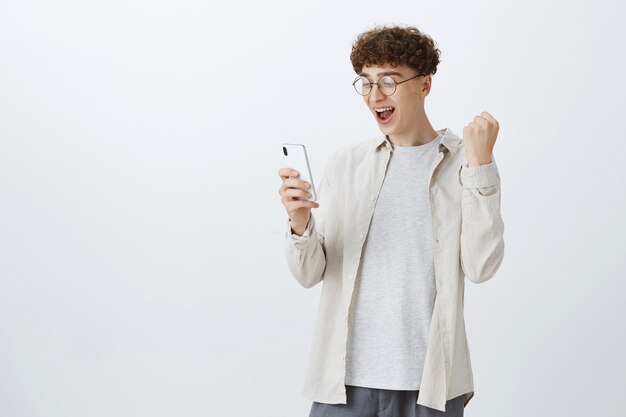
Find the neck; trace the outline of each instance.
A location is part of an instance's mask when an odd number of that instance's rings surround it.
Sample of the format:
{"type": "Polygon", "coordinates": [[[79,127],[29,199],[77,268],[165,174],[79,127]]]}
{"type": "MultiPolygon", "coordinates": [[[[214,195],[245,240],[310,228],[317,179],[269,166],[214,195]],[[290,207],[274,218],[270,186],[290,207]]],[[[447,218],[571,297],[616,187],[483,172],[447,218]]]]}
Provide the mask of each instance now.
{"type": "Polygon", "coordinates": [[[413,146],[422,145],[430,142],[438,136],[438,132],[433,128],[425,113],[421,113],[417,118],[415,122],[404,131],[387,135],[392,144],[399,146],[413,146]]]}

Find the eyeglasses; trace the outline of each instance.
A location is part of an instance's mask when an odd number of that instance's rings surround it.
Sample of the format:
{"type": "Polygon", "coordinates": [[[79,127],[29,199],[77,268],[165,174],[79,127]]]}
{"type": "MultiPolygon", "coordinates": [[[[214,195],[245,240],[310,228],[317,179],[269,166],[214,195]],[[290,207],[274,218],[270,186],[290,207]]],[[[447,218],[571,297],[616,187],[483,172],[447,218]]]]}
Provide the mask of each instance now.
{"type": "Polygon", "coordinates": [[[397,82],[389,76],[384,76],[379,79],[378,83],[371,83],[367,78],[360,76],[357,77],[352,84],[357,93],[362,96],[366,96],[370,93],[372,89],[372,85],[378,85],[380,90],[385,96],[389,96],[395,93],[397,85],[426,74],[419,74],[403,81],[397,82]]]}

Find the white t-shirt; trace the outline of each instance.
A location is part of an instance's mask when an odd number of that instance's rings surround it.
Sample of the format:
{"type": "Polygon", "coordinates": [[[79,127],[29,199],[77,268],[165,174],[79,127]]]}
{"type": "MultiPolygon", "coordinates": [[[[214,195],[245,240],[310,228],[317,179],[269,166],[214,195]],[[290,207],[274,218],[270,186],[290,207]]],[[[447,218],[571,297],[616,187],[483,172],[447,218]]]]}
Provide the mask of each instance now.
{"type": "Polygon", "coordinates": [[[420,386],[436,292],[434,266],[432,224],[428,185],[429,171],[438,151],[438,145],[444,137],[440,134],[437,138],[426,144],[415,146],[394,146],[363,248],[352,301],[350,305],[346,361],[346,384],[366,387],[399,390],[418,390],[420,386]]]}

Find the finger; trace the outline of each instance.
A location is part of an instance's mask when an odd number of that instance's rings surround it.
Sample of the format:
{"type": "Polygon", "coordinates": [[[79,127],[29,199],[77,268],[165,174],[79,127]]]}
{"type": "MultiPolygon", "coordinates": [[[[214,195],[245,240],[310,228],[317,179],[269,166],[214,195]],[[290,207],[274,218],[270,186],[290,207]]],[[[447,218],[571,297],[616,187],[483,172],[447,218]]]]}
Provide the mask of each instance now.
{"type": "Polygon", "coordinates": [[[295,188],[287,188],[282,194],[282,196],[286,197],[290,197],[292,200],[294,196],[295,197],[305,198],[309,198],[313,195],[311,193],[295,188]]]}
{"type": "Polygon", "coordinates": [[[285,178],[287,179],[283,179],[283,183],[282,185],[284,189],[293,188],[299,188],[303,189],[308,190],[312,188],[310,184],[307,182],[303,180],[292,178],[285,178]]]}
{"type": "Polygon", "coordinates": [[[485,111],[484,110],[481,114],[481,116],[490,122],[497,125],[498,123],[496,119],[489,113],[485,111]]]}
{"type": "Polygon", "coordinates": [[[487,119],[479,115],[478,115],[474,117],[474,122],[477,124],[482,126],[488,123],[487,119]]]}
{"type": "Polygon", "coordinates": [[[306,200],[292,200],[290,201],[285,203],[285,208],[289,211],[293,211],[304,207],[315,208],[319,207],[319,203],[306,200]]]}
{"type": "Polygon", "coordinates": [[[293,202],[302,201],[306,201],[315,202],[312,200],[310,200],[311,196],[290,196],[284,195],[281,197],[281,201],[282,201],[284,205],[286,205],[293,202]]]}
{"type": "Polygon", "coordinates": [[[291,177],[296,177],[298,176],[298,172],[292,168],[288,167],[284,167],[284,168],[279,169],[278,174],[282,179],[285,179],[291,177]]]}

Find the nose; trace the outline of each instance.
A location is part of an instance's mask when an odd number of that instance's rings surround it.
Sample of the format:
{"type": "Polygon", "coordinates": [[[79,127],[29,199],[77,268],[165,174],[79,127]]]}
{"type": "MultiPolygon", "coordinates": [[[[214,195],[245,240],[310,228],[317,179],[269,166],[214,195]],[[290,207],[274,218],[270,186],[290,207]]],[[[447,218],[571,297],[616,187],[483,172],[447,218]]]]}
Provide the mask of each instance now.
{"type": "Polygon", "coordinates": [[[378,100],[383,99],[386,97],[380,90],[379,85],[372,85],[372,90],[370,93],[371,98],[375,101],[380,101],[378,100]]]}

